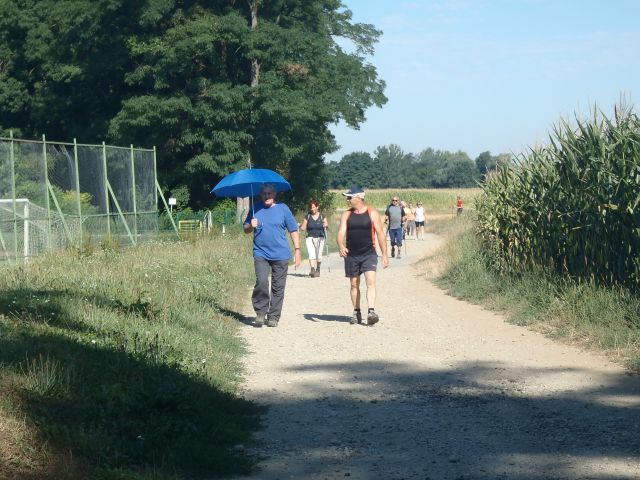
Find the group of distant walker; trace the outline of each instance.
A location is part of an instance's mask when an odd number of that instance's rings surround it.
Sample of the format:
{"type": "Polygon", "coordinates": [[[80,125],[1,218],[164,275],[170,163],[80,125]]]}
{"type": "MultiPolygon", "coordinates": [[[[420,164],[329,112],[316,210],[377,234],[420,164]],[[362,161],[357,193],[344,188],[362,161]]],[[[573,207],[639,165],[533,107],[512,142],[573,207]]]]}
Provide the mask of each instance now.
{"type": "MultiPolygon", "coordinates": [[[[289,232],[294,248],[294,264],[296,268],[301,265],[300,240],[299,230],[307,232],[306,245],[310,266],[310,278],[320,277],[323,250],[326,244],[328,221],[320,211],[319,201],[312,199],[308,202],[309,211],[299,226],[288,206],[275,201],[276,189],[272,184],[263,184],[260,194],[262,199],[248,214],[243,225],[244,233],[253,233],[253,252],[256,281],[252,295],[252,303],[256,316],[254,324],[259,327],[264,326],[277,327],[281,316],[289,262],[291,254],[285,232],[289,232]]],[[[386,208],[384,223],[388,227],[385,233],[380,213],[365,204],[365,191],[359,187],[353,187],[342,194],[346,199],[348,206],[341,217],[337,235],[337,245],[340,256],[344,258],[345,275],[350,281],[350,294],[353,310],[350,323],[372,326],[380,320],[375,310],[376,296],[376,274],[378,266],[377,245],[381,253],[383,269],[389,266],[387,251],[386,234],[390,237],[391,257],[401,259],[401,248],[406,237],[414,235],[417,240],[424,240],[425,211],[422,202],[418,201],[415,208],[409,203],[402,202],[399,197],[393,195],[390,205],[386,208]],[[366,284],[367,314],[363,315],[361,308],[360,279],[364,274],[366,284]]],[[[458,197],[456,206],[458,215],[462,213],[462,199],[458,197]]]]}

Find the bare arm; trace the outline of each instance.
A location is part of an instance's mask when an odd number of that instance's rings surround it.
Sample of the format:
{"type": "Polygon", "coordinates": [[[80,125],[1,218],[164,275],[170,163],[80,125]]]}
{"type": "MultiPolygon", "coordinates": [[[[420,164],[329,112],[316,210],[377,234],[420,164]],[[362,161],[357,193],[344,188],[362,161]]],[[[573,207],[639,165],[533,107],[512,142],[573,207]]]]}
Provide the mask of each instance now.
{"type": "Polygon", "coordinates": [[[345,238],[347,226],[347,220],[350,213],[349,211],[345,211],[342,215],[340,220],[340,224],[337,235],[337,241],[338,249],[340,256],[344,257],[348,254],[348,250],[345,244],[345,238]]]}
{"type": "Polygon", "coordinates": [[[383,268],[387,268],[389,264],[387,253],[387,247],[386,238],[381,221],[381,218],[379,214],[376,210],[372,209],[371,212],[371,217],[374,224],[374,227],[380,249],[382,253],[383,268]]]}
{"type": "Polygon", "coordinates": [[[306,231],[307,227],[307,223],[308,223],[306,215],[301,225],[300,226],[300,230],[305,231],[306,231]]]}
{"type": "Polygon", "coordinates": [[[297,231],[292,231],[294,232],[290,232],[290,234],[294,247],[294,264],[296,268],[301,265],[301,260],[300,239],[299,232],[297,231]]]}

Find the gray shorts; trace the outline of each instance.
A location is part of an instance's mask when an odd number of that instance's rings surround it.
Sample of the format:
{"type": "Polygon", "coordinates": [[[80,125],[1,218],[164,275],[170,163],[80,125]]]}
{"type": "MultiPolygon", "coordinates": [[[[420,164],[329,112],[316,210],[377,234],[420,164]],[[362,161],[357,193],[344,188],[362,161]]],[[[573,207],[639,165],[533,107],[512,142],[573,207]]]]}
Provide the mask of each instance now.
{"type": "Polygon", "coordinates": [[[349,256],[345,257],[345,276],[351,278],[358,277],[363,273],[369,271],[377,271],[378,259],[376,252],[373,251],[364,255],[356,256],[349,256]]]}

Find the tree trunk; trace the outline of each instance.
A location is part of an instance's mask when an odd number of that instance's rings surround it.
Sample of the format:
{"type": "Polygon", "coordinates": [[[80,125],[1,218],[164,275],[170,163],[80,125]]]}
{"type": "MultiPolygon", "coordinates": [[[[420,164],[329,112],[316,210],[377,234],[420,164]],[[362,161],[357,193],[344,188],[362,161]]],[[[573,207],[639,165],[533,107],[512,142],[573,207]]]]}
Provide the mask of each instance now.
{"type": "MultiPolygon", "coordinates": [[[[237,213],[238,221],[242,222],[246,216],[250,207],[250,198],[247,197],[243,198],[237,198],[237,213]]],[[[258,0],[247,0],[247,4],[249,8],[251,29],[254,30],[258,27],[258,0]]],[[[256,87],[259,83],[260,69],[260,65],[257,59],[251,59],[251,68],[250,83],[251,87],[256,87]]],[[[255,164],[255,155],[253,149],[249,146],[248,157],[249,169],[255,164]]]]}

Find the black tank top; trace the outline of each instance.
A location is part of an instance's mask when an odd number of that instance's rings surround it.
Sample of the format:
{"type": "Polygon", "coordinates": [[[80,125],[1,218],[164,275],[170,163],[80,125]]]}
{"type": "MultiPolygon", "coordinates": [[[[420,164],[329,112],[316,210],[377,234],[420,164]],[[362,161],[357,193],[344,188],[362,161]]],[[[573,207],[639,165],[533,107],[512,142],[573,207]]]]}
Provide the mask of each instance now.
{"type": "Polygon", "coordinates": [[[352,211],[347,221],[346,242],[349,256],[359,256],[364,255],[376,251],[373,243],[372,226],[371,218],[368,210],[360,214],[352,211]]]}
{"type": "Polygon", "coordinates": [[[323,217],[320,214],[317,220],[313,219],[312,215],[308,213],[307,218],[307,235],[310,237],[316,238],[320,237],[324,237],[323,217]]]}

